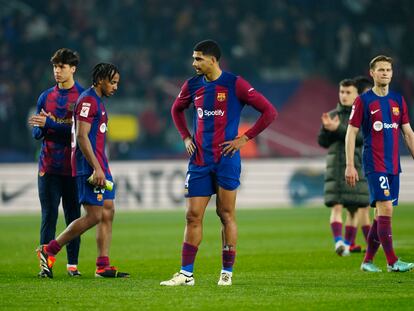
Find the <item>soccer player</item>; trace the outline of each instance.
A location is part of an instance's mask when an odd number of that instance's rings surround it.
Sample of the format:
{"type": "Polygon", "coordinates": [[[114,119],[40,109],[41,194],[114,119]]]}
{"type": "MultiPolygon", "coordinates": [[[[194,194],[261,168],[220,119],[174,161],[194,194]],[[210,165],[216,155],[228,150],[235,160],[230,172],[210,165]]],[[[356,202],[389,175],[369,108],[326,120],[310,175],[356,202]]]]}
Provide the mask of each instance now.
{"type": "Polygon", "coordinates": [[[212,195],[216,193],[216,211],[222,223],[222,268],[218,285],[231,285],[233,266],[236,254],[237,230],[235,214],[236,190],[240,183],[239,179],[241,170],[240,150],[248,140],[252,139],[267,127],[275,118],[277,114],[276,110],[268,100],[241,77],[221,70],[219,63],[221,53],[219,45],[214,40],[205,40],[195,45],[193,53],[193,66],[197,74],[185,82],[172,107],[172,116],[175,124],[184,142],[186,150],[190,156],[190,160],[185,182],[185,195],[187,199],[186,224],[182,249],[182,262],[180,271],[174,275],[172,279],[159,283],[166,286],[187,285],[194,285],[193,268],[197,251],[202,239],[202,222],[206,207],[212,195]],[[238,138],[237,134],[241,111],[246,104],[250,105],[260,112],[261,116],[251,128],[238,138]],[[194,103],[194,131],[192,136],[187,127],[184,111],[194,103]]]}
{"type": "MultiPolygon", "coordinates": [[[[335,244],[335,252],[340,256],[348,256],[352,252],[361,252],[361,246],[355,244],[355,239],[357,231],[358,220],[362,219],[363,222],[361,227],[365,236],[367,236],[369,229],[369,210],[367,207],[369,203],[368,190],[366,179],[361,178],[356,187],[352,188],[347,185],[344,179],[345,161],[345,136],[351,108],[356,97],[372,86],[364,84],[366,81],[359,77],[355,79],[348,79],[342,80],[339,84],[339,102],[334,110],[327,113],[323,113],[321,118],[322,124],[318,137],[318,143],[329,150],[327,155],[325,181],[324,189],[325,205],[331,209],[330,224],[335,244]],[[345,239],[343,239],[342,232],[343,222],[342,217],[342,213],[344,206],[346,210],[345,233],[345,239]],[[364,217],[358,215],[364,213],[364,217]]],[[[356,142],[357,146],[355,151],[356,163],[356,167],[360,173],[362,169],[362,136],[360,133],[356,142]]]]}
{"type": "Polygon", "coordinates": [[[383,55],[379,55],[370,61],[370,74],[374,82],[374,88],[356,98],[353,106],[346,135],[346,165],[345,176],[347,183],[351,186],[355,186],[359,179],[359,174],[355,167],[354,156],[356,135],[361,127],[364,139],[364,148],[363,157],[364,171],[368,181],[371,207],[375,207],[375,217],[368,235],[368,247],[361,267],[361,271],[376,272],[382,272],[373,262],[374,257],[381,244],[387,260],[387,271],[392,272],[406,272],[413,268],[414,264],[401,261],[394,253],[391,222],[393,211],[393,206],[398,206],[400,164],[398,139],[401,129],[405,141],[412,156],[414,157],[414,134],[410,125],[406,102],[400,94],[389,90],[389,85],[393,76],[392,58],[383,55]]]}
{"type": "MultiPolygon", "coordinates": [[[[46,244],[55,238],[57,220],[60,201],[62,198],[62,203],[66,225],[80,217],[80,205],[77,200],[76,187],[76,180],[72,177],[71,166],[71,125],[74,106],[79,96],[85,90],[74,79],[74,74],[79,63],[79,57],[77,53],[67,48],[62,48],[55,52],[51,59],[55,81],[57,85],[43,92],[38,99],[36,115],[29,117],[29,124],[33,126],[32,131],[33,137],[38,140],[42,139],[42,146],[39,159],[38,184],[38,190],[41,206],[41,212],[42,216],[40,234],[40,244],[46,244]]],[[[67,271],[70,276],[81,276],[77,267],[80,244],[80,238],[76,238],[67,245],[67,271]]],[[[38,275],[42,277],[46,277],[42,269],[38,275]]]]}
{"type": "Polygon", "coordinates": [[[95,276],[112,278],[129,277],[129,273],[119,272],[116,267],[110,266],[109,251],[112,235],[112,224],[114,216],[114,207],[115,189],[109,190],[105,189],[107,181],[113,181],[107,158],[105,154],[105,142],[107,129],[108,117],[102,97],[111,97],[117,90],[120,77],[118,68],[112,64],[106,63],[98,63],[93,70],[93,86],[82,93],[76,104],[74,112],[74,123],[72,129],[72,175],[76,176],[78,195],[78,199],[85,209],[85,215],[72,222],[56,239],[51,241],[46,245],[40,245],[37,251],[41,266],[47,277],[53,278],[52,268],[55,261],[55,256],[61,249],[65,245],[89,229],[96,225],[97,229],[96,237],[98,252],[95,276]],[[92,182],[87,180],[92,175],[92,182]]]}

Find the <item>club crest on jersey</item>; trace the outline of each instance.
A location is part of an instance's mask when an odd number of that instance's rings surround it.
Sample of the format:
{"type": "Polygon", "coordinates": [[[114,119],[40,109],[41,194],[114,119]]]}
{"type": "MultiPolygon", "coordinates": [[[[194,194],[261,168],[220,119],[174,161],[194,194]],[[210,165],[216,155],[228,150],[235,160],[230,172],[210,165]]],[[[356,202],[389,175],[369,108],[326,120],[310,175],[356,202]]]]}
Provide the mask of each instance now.
{"type": "Polygon", "coordinates": [[[387,196],[391,195],[390,194],[390,191],[387,189],[384,190],[384,195],[387,196]]]}
{"type": "Polygon", "coordinates": [[[392,107],[392,111],[393,115],[398,116],[399,114],[399,107],[392,107]]]}
{"type": "Polygon", "coordinates": [[[226,100],[226,93],[222,92],[218,92],[220,93],[217,93],[217,100],[220,102],[222,102],[226,100]]]}

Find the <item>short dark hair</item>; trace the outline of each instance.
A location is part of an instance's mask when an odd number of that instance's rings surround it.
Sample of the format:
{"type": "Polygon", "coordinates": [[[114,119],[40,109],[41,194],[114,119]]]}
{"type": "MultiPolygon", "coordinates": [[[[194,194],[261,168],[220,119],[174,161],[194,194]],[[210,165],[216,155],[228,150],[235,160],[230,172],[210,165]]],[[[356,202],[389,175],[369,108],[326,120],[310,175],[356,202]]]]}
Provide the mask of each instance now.
{"type": "Polygon", "coordinates": [[[67,48],[62,48],[58,50],[57,50],[51,58],[50,60],[53,65],[60,64],[67,64],[71,66],[76,66],[78,65],[80,60],[79,55],[76,51],[73,51],[67,48]]]}
{"type": "Polygon", "coordinates": [[[372,80],[365,76],[358,76],[352,79],[354,80],[358,90],[358,94],[361,94],[367,90],[367,89],[371,89],[373,86],[373,84],[372,80]]]}
{"type": "Polygon", "coordinates": [[[357,88],[355,81],[352,79],[343,79],[343,80],[339,82],[339,86],[347,87],[351,86],[355,86],[353,87],[357,88]]]}
{"type": "Polygon", "coordinates": [[[221,56],[221,50],[217,42],[213,40],[209,39],[200,42],[196,44],[193,50],[198,52],[202,52],[205,56],[206,55],[212,56],[219,60],[221,56]]]}
{"type": "Polygon", "coordinates": [[[369,66],[371,70],[374,69],[377,62],[387,62],[391,64],[392,65],[393,63],[393,59],[391,57],[383,55],[379,55],[375,57],[370,61],[370,62],[369,66]]]}
{"type": "Polygon", "coordinates": [[[107,79],[110,81],[112,80],[114,76],[118,73],[119,75],[119,69],[114,64],[108,63],[100,63],[96,65],[95,66],[92,71],[92,82],[95,87],[97,85],[99,81],[107,79]]]}

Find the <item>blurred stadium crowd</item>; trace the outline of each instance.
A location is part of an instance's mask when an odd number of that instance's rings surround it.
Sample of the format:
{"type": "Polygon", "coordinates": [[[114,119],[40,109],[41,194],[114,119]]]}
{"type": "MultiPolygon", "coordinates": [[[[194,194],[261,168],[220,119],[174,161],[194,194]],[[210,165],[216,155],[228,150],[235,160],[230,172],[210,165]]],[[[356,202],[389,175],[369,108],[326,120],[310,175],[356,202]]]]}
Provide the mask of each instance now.
{"type": "Polygon", "coordinates": [[[409,0],[319,0],[238,1],[234,0],[187,1],[179,0],[84,0],[6,1],[0,0],[1,9],[0,18],[0,128],[3,138],[0,142],[0,161],[29,161],[35,159],[36,144],[30,136],[26,123],[27,116],[34,109],[38,95],[53,84],[49,58],[56,49],[66,46],[80,53],[81,61],[76,78],[85,86],[89,85],[90,70],[98,61],[109,61],[119,65],[122,74],[119,92],[111,101],[110,111],[136,116],[140,133],[131,141],[114,143],[112,158],[119,159],[179,156],[183,150],[180,139],[173,127],[169,109],[183,79],[193,74],[191,65],[192,46],[204,38],[213,38],[221,44],[223,51],[223,67],[242,75],[257,86],[262,82],[301,81],[321,76],[331,82],[333,87],[343,78],[367,73],[367,64],[372,57],[381,52],[395,58],[395,75],[393,87],[402,92],[411,106],[413,102],[414,60],[412,35],[414,31],[414,2],[409,0]]]}

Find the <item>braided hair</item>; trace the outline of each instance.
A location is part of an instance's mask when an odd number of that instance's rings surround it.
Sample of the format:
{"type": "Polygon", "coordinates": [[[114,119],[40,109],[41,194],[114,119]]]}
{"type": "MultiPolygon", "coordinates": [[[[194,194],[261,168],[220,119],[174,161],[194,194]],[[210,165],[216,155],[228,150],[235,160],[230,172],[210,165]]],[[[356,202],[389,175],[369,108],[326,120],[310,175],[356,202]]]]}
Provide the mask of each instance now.
{"type": "Polygon", "coordinates": [[[94,86],[98,85],[99,81],[107,79],[110,81],[112,80],[114,76],[118,73],[119,75],[119,69],[114,65],[110,63],[100,63],[94,66],[92,73],[92,82],[94,86]]]}

